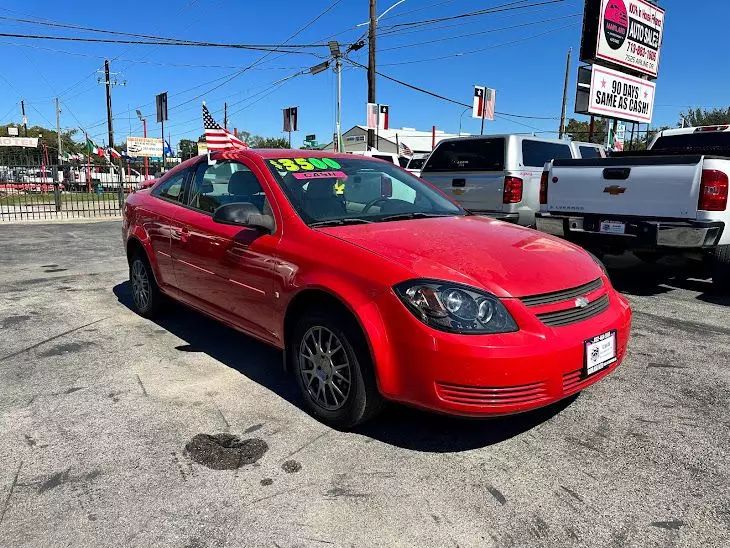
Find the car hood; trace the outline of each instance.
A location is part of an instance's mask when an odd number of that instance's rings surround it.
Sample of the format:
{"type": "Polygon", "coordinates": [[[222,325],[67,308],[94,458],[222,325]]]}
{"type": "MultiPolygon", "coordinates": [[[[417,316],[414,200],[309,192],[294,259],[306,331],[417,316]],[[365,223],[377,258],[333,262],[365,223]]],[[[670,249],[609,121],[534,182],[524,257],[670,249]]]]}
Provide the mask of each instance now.
{"type": "Polygon", "coordinates": [[[500,297],[520,297],[562,290],[587,283],[601,276],[601,269],[586,251],[559,239],[530,229],[480,216],[420,219],[323,228],[320,231],[384,257],[405,267],[414,277],[446,280],[483,288],[500,297]]]}

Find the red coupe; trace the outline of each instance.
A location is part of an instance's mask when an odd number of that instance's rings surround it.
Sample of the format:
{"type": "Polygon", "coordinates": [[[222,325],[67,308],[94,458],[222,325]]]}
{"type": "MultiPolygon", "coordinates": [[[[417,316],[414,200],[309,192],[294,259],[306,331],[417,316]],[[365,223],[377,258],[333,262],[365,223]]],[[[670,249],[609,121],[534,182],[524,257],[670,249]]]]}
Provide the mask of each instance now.
{"type": "Polygon", "coordinates": [[[521,412],[556,402],[600,380],[616,368],[626,353],[632,315],[627,301],[615,291],[601,265],[590,254],[569,243],[529,229],[470,214],[433,187],[392,164],[361,156],[297,150],[244,150],[191,158],[160,178],[152,188],[135,192],[126,199],[123,230],[134,303],[141,316],[152,316],[166,295],[284,351],[285,363],[298,382],[307,409],[321,420],[341,429],[351,427],[372,416],[386,399],[463,416],[489,416],[521,412]]]}

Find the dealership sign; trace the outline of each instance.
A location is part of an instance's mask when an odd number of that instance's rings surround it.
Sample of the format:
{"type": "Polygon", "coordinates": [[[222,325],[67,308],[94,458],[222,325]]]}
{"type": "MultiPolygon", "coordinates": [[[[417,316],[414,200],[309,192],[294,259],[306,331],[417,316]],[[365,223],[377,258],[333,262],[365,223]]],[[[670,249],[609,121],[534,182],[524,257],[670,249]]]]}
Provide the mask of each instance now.
{"type": "Polygon", "coordinates": [[[0,137],[0,146],[11,147],[37,148],[38,142],[38,138],[20,137],[0,137]]]}
{"type": "Polygon", "coordinates": [[[588,62],[598,62],[654,78],[657,78],[660,53],[663,35],[665,11],[657,6],[644,0],[586,0],[584,13],[583,34],[581,48],[581,59],[588,62]]]}
{"type": "Polygon", "coordinates": [[[131,136],[127,138],[127,155],[131,157],[162,157],[163,150],[162,138],[132,137],[131,136]]]}
{"type": "Polygon", "coordinates": [[[653,114],[655,83],[633,77],[617,71],[594,65],[592,70],[579,75],[578,92],[576,98],[576,112],[595,115],[640,123],[650,123],[653,114]],[[588,77],[590,71],[590,84],[583,83],[588,77]]]}

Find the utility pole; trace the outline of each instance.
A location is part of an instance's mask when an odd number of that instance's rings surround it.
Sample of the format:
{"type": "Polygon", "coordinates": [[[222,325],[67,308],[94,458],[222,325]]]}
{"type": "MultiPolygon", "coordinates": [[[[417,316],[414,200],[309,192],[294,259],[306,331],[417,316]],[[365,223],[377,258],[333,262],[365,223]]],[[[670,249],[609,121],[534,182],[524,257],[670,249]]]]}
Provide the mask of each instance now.
{"type": "Polygon", "coordinates": [[[105,77],[106,97],[107,122],[108,130],[108,137],[109,147],[113,148],[114,144],[113,133],[112,106],[111,92],[110,65],[108,60],[105,60],[105,64],[104,73],[105,77]]]}
{"type": "Polygon", "coordinates": [[[341,125],[341,109],[342,87],[342,78],[341,80],[342,66],[341,57],[339,54],[335,59],[335,70],[337,77],[337,87],[336,110],[336,120],[337,146],[338,152],[344,152],[343,149],[341,125]]]}
{"type": "Polygon", "coordinates": [[[62,158],[62,147],[60,127],[60,112],[61,112],[59,104],[59,99],[57,96],[55,100],[56,112],[56,129],[57,133],[58,155],[58,164],[60,165],[63,163],[62,158]]]}
{"type": "MultiPolygon", "coordinates": [[[[369,44],[368,67],[367,77],[368,79],[368,103],[376,103],[376,41],[377,11],[376,0],[369,0],[369,29],[368,36],[369,44]]],[[[369,128],[368,133],[368,148],[375,148],[375,130],[369,128]]]]}
{"type": "Polygon", "coordinates": [[[565,133],[566,129],[566,115],[568,95],[569,75],[570,67],[571,63],[572,47],[568,51],[567,56],[565,74],[563,94],[561,116],[560,121],[559,134],[559,138],[562,139],[565,133]]]}
{"type": "Polygon", "coordinates": [[[227,120],[228,122],[227,113],[227,102],[224,102],[224,129],[228,130],[227,129],[227,120]]]}
{"type": "Polygon", "coordinates": [[[25,112],[24,101],[25,100],[21,100],[21,107],[22,119],[24,131],[24,137],[27,137],[27,120],[25,112]]]}

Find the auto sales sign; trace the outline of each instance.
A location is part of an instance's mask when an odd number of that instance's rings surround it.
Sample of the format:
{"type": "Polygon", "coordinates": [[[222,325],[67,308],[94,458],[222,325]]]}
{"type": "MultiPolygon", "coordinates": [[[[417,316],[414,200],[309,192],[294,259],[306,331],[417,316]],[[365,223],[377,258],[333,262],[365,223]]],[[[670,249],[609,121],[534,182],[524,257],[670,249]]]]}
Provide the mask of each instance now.
{"type": "Polygon", "coordinates": [[[587,0],[584,15],[583,43],[581,49],[581,58],[586,61],[603,62],[616,68],[625,69],[654,78],[658,77],[658,68],[664,27],[665,11],[652,3],[642,0],[587,0]]]}

